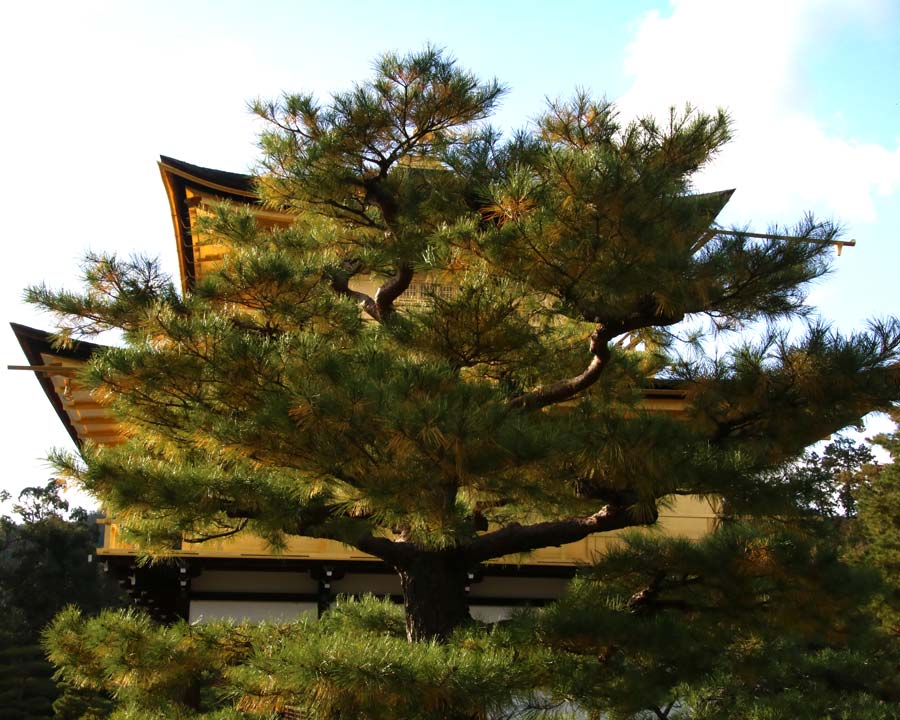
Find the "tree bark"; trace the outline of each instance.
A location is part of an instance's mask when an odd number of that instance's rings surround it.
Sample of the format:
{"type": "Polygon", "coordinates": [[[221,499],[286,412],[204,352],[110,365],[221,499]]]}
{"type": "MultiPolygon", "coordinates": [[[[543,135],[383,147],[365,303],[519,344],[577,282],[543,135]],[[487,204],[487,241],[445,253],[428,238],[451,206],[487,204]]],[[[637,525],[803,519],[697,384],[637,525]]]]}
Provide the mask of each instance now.
{"type": "Polygon", "coordinates": [[[636,518],[624,506],[609,504],[590,516],[575,517],[523,526],[515,523],[494,531],[478,535],[469,543],[452,549],[437,551],[423,549],[410,542],[369,535],[354,540],[353,545],[364,552],[374,555],[394,567],[400,577],[405,609],[407,637],[410,642],[445,641],[456,627],[470,620],[467,595],[468,573],[485,561],[505,555],[527,552],[543,547],[561,545],[577,541],[591,534],[635,526],[653,524],[657,515],[641,520],[636,518]]]}
{"type": "Polygon", "coordinates": [[[434,641],[444,642],[454,629],[470,619],[466,594],[467,576],[468,570],[464,554],[458,550],[447,551],[424,551],[416,552],[396,563],[395,567],[400,577],[405,609],[407,637],[410,642],[434,641]]]}
{"type": "Polygon", "coordinates": [[[601,326],[593,331],[590,339],[589,350],[593,356],[586,370],[577,376],[540,387],[532,391],[511,399],[509,403],[510,407],[530,411],[568,400],[597,381],[609,362],[611,354],[608,344],[611,337],[608,330],[601,326]]]}
{"type": "Polygon", "coordinates": [[[545,547],[562,545],[578,541],[591,534],[656,523],[658,514],[655,510],[651,516],[643,520],[635,518],[627,507],[611,504],[605,506],[592,515],[584,517],[573,517],[524,526],[514,523],[494,531],[479,535],[467,548],[467,558],[470,563],[481,562],[505,555],[528,552],[545,547]]]}
{"type": "Polygon", "coordinates": [[[396,274],[379,287],[375,294],[374,300],[379,316],[379,320],[384,322],[390,314],[394,312],[393,302],[402,295],[411,284],[414,274],[412,266],[408,263],[402,262],[399,266],[396,274]]]}

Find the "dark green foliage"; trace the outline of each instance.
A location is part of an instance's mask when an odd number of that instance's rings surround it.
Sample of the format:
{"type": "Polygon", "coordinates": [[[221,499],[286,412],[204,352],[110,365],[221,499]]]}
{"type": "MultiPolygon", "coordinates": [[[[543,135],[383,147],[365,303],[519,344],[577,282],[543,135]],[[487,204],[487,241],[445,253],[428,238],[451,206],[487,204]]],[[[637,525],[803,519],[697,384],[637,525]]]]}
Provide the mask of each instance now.
{"type": "Polygon", "coordinates": [[[70,610],[58,617],[47,636],[52,660],[65,668],[66,678],[79,686],[115,690],[123,707],[134,714],[170,713],[169,717],[210,717],[230,709],[242,717],[270,717],[273,712],[293,707],[309,718],[477,718],[508,705],[515,696],[530,692],[538,667],[530,656],[492,640],[491,634],[459,632],[448,644],[425,643],[408,645],[401,609],[383,601],[364,599],[358,602],[340,602],[320,621],[305,619],[286,625],[247,625],[211,624],[192,627],[183,622],[164,629],[154,625],[145,617],[131,613],[104,613],[95,619],[86,619],[70,610]]]}
{"type": "Polygon", "coordinates": [[[56,684],[59,695],[53,703],[54,718],[58,720],[100,720],[110,717],[116,708],[111,693],[87,688],[76,688],[62,679],[57,679],[56,684]]]}
{"type": "Polygon", "coordinates": [[[104,576],[98,565],[89,561],[100,541],[99,529],[95,522],[96,516],[90,517],[83,511],[72,513],[79,519],[65,520],[59,513],[67,508],[54,481],[43,488],[26,488],[20,495],[20,502],[13,508],[24,520],[19,525],[5,517],[5,538],[0,565],[0,610],[4,618],[16,617],[20,631],[34,638],[59,610],[72,602],[91,612],[114,603],[119,594],[114,582],[104,576]]]}
{"type": "Polygon", "coordinates": [[[39,644],[26,644],[24,639],[4,637],[0,642],[0,717],[4,720],[21,720],[53,717],[52,704],[57,695],[57,688],[52,679],[53,668],[46,660],[43,650],[39,644]]]}
{"type": "Polygon", "coordinates": [[[61,515],[69,509],[57,483],[51,480],[46,486],[25,488],[13,508],[20,522],[4,516],[1,520],[2,544],[0,548],[0,718],[35,718],[48,717],[81,718],[92,705],[99,709],[93,717],[106,717],[109,712],[108,703],[94,693],[87,694],[76,703],[65,687],[61,688],[52,680],[53,671],[39,643],[42,630],[60,610],[70,604],[75,604],[91,613],[123,603],[118,588],[90,559],[100,541],[95,518],[79,508],[72,511],[68,520],[61,515]]]}
{"type": "Polygon", "coordinates": [[[756,510],[789,517],[800,517],[806,520],[852,518],[857,514],[857,496],[881,470],[874,462],[874,456],[870,447],[864,443],[855,443],[850,437],[838,436],[826,445],[820,454],[815,451],[805,452],[797,463],[791,463],[763,475],[756,493],[739,504],[756,510]]]}
{"type": "Polygon", "coordinates": [[[698,543],[637,537],[602,560],[565,600],[538,615],[539,642],[544,648],[560,648],[571,662],[563,685],[567,696],[612,717],[630,718],[645,708],[675,707],[672,717],[735,718],[790,717],[807,718],[843,717],[839,708],[861,706],[884,710],[870,717],[886,717],[900,709],[900,689],[892,670],[900,658],[895,640],[882,635],[864,606],[880,586],[873,572],[841,563],[835,540],[782,531],[766,533],[740,526],[723,529],[698,543]]]}

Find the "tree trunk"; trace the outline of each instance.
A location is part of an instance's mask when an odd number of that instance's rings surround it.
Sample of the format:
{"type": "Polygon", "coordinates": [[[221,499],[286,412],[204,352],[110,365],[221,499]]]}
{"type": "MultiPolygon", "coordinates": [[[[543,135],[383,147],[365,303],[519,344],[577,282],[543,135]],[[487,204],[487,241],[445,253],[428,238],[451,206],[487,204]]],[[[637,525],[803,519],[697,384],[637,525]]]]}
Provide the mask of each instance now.
{"type": "Polygon", "coordinates": [[[467,564],[460,551],[437,551],[433,552],[417,552],[395,564],[401,580],[406,619],[407,637],[410,642],[436,640],[441,643],[448,638],[453,629],[470,619],[466,595],[467,575],[467,564]]]}

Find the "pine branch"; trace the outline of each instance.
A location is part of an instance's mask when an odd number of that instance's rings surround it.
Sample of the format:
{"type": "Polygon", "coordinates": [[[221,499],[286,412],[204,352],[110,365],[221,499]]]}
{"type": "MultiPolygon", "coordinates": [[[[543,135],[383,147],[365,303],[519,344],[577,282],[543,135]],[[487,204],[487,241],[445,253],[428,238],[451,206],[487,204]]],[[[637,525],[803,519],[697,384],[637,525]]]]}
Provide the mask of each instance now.
{"type": "Polygon", "coordinates": [[[637,520],[629,508],[618,505],[607,505],[594,514],[584,517],[574,517],[525,526],[515,523],[506,526],[498,530],[480,535],[466,548],[466,556],[473,562],[481,562],[506,555],[528,552],[545,547],[562,545],[578,541],[591,534],[651,524],[656,521],[656,513],[650,518],[637,520]]]}
{"type": "Polygon", "coordinates": [[[182,537],[183,542],[191,544],[199,544],[214,540],[227,538],[238,534],[244,530],[248,524],[248,520],[242,519],[235,528],[228,529],[219,533],[209,534],[205,534],[194,537],[182,537]]]}
{"type": "Polygon", "coordinates": [[[548,386],[542,386],[532,391],[513,398],[508,404],[512,408],[531,411],[568,400],[595,383],[609,363],[611,358],[609,342],[617,336],[645,328],[675,325],[685,319],[682,313],[663,313],[651,293],[641,298],[634,313],[625,319],[610,320],[599,325],[591,335],[589,349],[594,356],[586,369],[580,375],[556,382],[548,386]]]}
{"type": "Polygon", "coordinates": [[[387,538],[369,534],[356,539],[351,544],[359,550],[379,558],[390,564],[395,565],[404,559],[414,556],[416,549],[412,543],[401,541],[393,541],[387,538]]]}
{"type": "Polygon", "coordinates": [[[590,341],[590,351],[594,356],[585,371],[577,376],[556,382],[548,386],[542,386],[530,392],[516,397],[509,401],[510,408],[532,411],[568,400],[597,381],[610,360],[611,353],[607,344],[610,338],[607,331],[601,326],[592,333],[590,341]]]}

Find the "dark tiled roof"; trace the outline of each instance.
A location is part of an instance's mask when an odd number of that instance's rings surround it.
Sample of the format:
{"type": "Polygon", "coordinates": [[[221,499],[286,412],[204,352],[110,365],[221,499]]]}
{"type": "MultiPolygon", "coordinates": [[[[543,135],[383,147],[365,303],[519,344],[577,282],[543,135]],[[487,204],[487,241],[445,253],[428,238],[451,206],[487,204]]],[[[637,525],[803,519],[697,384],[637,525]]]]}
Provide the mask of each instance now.
{"type": "Polygon", "coordinates": [[[710,216],[710,223],[719,214],[728,202],[736,189],[725,190],[691,195],[686,196],[702,208],[706,209],[710,216]]]}
{"type": "Polygon", "coordinates": [[[180,247],[179,258],[182,280],[185,289],[189,289],[195,281],[195,262],[189,210],[186,196],[188,188],[208,192],[224,200],[254,204],[259,202],[254,186],[254,178],[249,175],[202,167],[166,156],[161,155],[159,164],[165,186],[169,194],[177,241],[180,247]]]}
{"type": "MultiPolygon", "coordinates": [[[[51,333],[15,323],[9,323],[30,365],[44,365],[41,354],[50,354],[60,357],[83,361],[87,360],[94,352],[104,349],[104,346],[84,341],[76,341],[68,348],[62,349],[54,347],[51,333]]],[[[34,372],[35,376],[70,436],[77,445],[81,444],[77,432],[73,426],[68,414],[65,410],[49,376],[42,372],[34,372]]]]}
{"type": "Polygon", "coordinates": [[[167,156],[161,155],[159,160],[163,164],[204,181],[234,189],[241,192],[255,193],[252,175],[237,173],[198,166],[167,156]]]}

